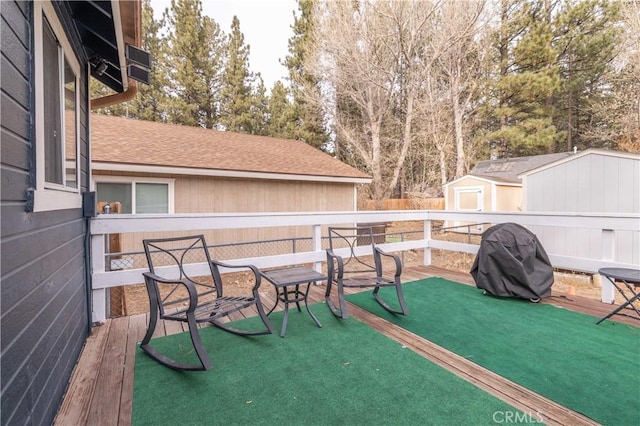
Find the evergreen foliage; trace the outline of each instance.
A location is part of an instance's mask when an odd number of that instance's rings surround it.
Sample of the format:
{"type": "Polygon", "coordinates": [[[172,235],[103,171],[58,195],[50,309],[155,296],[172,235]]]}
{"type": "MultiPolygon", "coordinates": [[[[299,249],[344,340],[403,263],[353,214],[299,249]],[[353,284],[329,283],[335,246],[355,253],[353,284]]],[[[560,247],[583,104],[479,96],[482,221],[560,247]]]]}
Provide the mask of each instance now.
{"type": "Polygon", "coordinates": [[[218,91],[222,66],[223,34],[218,24],[210,18],[202,15],[202,5],[200,0],[171,0],[171,8],[165,15],[169,27],[167,61],[169,78],[171,82],[171,89],[169,96],[168,121],[177,124],[213,128],[218,121],[219,111],[218,91]]]}
{"type": "Polygon", "coordinates": [[[249,57],[250,47],[244,43],[244,36],[240,30],[240,20],[234,15],[231,26],[231,31],[227,40],[227,56],[222,77],[222,87],[220,93],[220,125],[227,131],[250,133],[255,131],[251,113],[253,75],[249,72],[249,57]]]}
{"type": "Polygon", "coordinates": [[[610,88],[603,79],[612,61],[619,38],[615,23],[618,19],[616,3],[605,0],[574,0],[563,2],[552,2],[548,0],[502,0],[503,21],[497,34],[495,48],[501,59],[500,77],[494,82],[500,101],[494,112],[499,128],[488,134],[487,139],[497,150],[498,156],[514,157],[572,150],[574,146],[580,149],[603,146],[603,141],[587,137],[587,128],[611,125],[611,117],[598,117],[597,106],[611,95],[610,88]]]}
{"type": "Polygon", "coordinates": [[[555,34],[554,43],[559,54],[557,60],[561,73],[561,89],[555,101],[557,108],[554,120],[567,135],[565,146],[558,146],[557,150],[570,150],[575,146],[579,149],[610,146],[610,136],[602,139],[587,129],[610,125],[610,119],[599,114],[599,105],[613,101],[609,83],[605,79],[620,42],[619,30],[615,24],[618,20],[618,3],[599,0],[574,0],[567,3],[564,10],[555,19],[555,34]]]}
{"type": "Polygon", "coordinates": [[[289,137],[303,141],[317,148],[329,150],[328,141],[328,133],[325,127],[324,118],[322,107],[309,101],[312,96],[310,92],[318,94],[321,90],[320,81],[304,68],[304,64],[309,48],[309,39],[314,24],[313,15],[314,0],[298,0],[298,7],[299,15],[294,14],[293,35],[289,40],[289,53],[284,62],[289,71],[289,77],[293,99],[292,111],[290,115],[295,124],[291,128],[292,132],[289,137]]]}
{"type": "Polygon", "coordinates": [[[289,95],[288,90],[282,82],[276,81],[271,91],[271,95],[269,101],[269,106],[268,116],[269,114],[268,135],[281,138],[293,139],[295,134],[295,129],[296,125],[295,114],[293,107],[289,100],[289,95]]]}

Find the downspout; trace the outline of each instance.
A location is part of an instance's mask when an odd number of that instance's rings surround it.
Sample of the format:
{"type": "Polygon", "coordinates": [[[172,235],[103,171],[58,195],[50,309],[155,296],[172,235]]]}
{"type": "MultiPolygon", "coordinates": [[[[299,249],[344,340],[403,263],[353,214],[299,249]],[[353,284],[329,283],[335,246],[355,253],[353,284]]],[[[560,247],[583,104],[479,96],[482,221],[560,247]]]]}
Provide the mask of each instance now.
{"type": "MultiPolygon", "coordinates": [[[[92,276],[91,229],[91,218],[95,216],[96,212],[92,210],[90,214],[84,210],[87,206],[83,202],[83,214],[85,221],[85,226],[86,232],[84,240],[85,281],[87,288],[87,305],[89,337],[92,333],[93,325],[93,313],[92,276]]],[[[90,100],[89,104],[90,110],[93,110],[110,106],[119,103],[127,102],[133,99],[138,91],[137,81],[128,78],[122,83],[126,88],[124,92],[110,95],[90,100]]],[[[142,8],[140,0],[135,1],[133,14],[134,26],[133,45],[137,46],[141,45],[142,37],[141,32],[142,8]]],[[[87,129],[87,139],[89,142],[87,145],[88,169],[86,185],[86,192],[90,192],[92,175],[91,170],[91,145],[90,140],[91,128],[91,121],[89,118],[87,129]]],[[[88,71],[86,91],[89,93],[89,89],[90,71],[88,71]]],[[[92,198],[91,201],[95,207],[96,200],[92,198]]],[[[118,19],[121,19],[118,12],[118,19]]],[[[126,62],[121,65],[126,66],[126,62]]],[[[121,26],[119,30],[122,31],[121,26]]]]}
{"type": "MultiPolygon", "coordinates": [[[[91,242],[91,217],[90,213],[86,211],[85,198],[88,197],[91,190],[91,143],[87,142],[88,172],[86,174],[85,191],[83,194],[83,216],[85,223],[84,250],[85,281],[86,291],[86,302],[88,329],[87,337],[91,336],[93,331],[92,310],[93,306],[92,299],[92,265],[91,242]]],[[[90,70],[88,65],[87,73],[86,88],[88,94],[89,92],[90,70]]],[[[90,119],[88,123],[85,136],[86,140],[90,142],[90,119]]],[[[87,97],[85,101],[88,107],[90,105],[90,101],[87,97]]]]}
{"type": "Polygon", "coordinates": [[[95,110],[101,108],[107,107],[115,104],[127,102],[133,99],[137,93],[138,89],[137,82],[131,79],[128,79],[128,86],[126,91],[91,100],[90,107],[91,110],[95,110]]]}
{"type": "MultiPolygon", "coordinates": [[[[91,219],[93,216],[83,213],[85,220],[85,226],[86,232],[84,242],[85,264],[85,277],[87,297],[88,327],[89,331],[88,335],[91,337],[94,325],[92,312],[93,306],[92,283],[92,269],[91,236],[91,219]]],[[[124,92],[106,96],[90,100],[90,109],[93,110],[110,106],[119,103],[127,102],[134,98],[137,93],[137,82],[128,78],[128,87],[124,92]]],[[[91,143],[88,144],[89,171],[86,184],[87,192],[91,191],[91,143]]],[[[90,134],[91,121],[89,120],[87,133],[90,134]]],[[[92,200],[94,204],[96,200],[92,200]]]]}

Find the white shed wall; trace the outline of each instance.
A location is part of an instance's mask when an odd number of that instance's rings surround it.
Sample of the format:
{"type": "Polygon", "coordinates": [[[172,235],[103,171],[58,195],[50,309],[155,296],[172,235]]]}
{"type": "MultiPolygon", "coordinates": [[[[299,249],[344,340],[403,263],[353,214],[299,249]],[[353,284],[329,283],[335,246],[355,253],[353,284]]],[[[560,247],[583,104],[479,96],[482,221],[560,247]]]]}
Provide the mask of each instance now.
{"type": "Polygon", "coordinates": [[[539,171],[526,176],[524,184],[525,204],[525,211],[570,212],[640,213],[640,160],[593,153],[539,171]]]}
{"type": "MultiPolygon", "coordinates": [[[[525,176],[523,183],[525,211],[584,213],[640,213],[640,158],[629,158],[593,152],[543,169],[525,176]]],[[[569,256],[600,257],[602,248],[601,232],[588,229],[560,229],[539,226],[530,228],[539,238],[546,251],[569,256]]],[[[640,262],[640,220],[637,233],[629,231],[616,235],[617,246],[611,255],[615,261],[636,264],[640,262]]]]}

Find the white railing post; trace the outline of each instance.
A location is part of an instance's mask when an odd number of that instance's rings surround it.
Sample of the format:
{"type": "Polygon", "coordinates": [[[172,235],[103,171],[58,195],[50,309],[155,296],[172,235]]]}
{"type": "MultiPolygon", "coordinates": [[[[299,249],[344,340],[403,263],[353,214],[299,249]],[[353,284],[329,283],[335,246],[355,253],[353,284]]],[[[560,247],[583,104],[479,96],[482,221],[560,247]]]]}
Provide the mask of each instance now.
{"type": "MultiPolygon", "coordinates": [[[[313,225],[313,238],[312,236],[313,251],[318,252],[322,252],[322,229],[321,225],[313,225]]],[[[323,262],[319,261],[314,262],[314,270],[318,272],[322,273],[322,268],[323,262]]]]}
{"type": "MultiPolygon", "coordinates": [[[[424,220],[424,226],[423,224],[424,232],[423,238],[427,241],[431,240],[432,228],[431,220],[427,219],[428,220],[424,220]]],[[[432,261],[431,256],[431,249],[428,245],[424,247],[424,252],[423,261],[425,266],[430,266],[432,261]]]]}
{"type": "MultiPolygon", "coordinates": [[[[613,261],[615,258],[615,234],[614,230],[606,229],[602,229],[602,260],[607,261],[613,261]]],[[[607,279],[601,279],[601,301],[604,303],[614,304],[615,298],[613,284],[607,279]]]]}
{"type": "MultiPolygon", "coordinates": [[[[105,242],[106,234],[98,234],[96,235],[92,235],[91,242],[92,274],[101,273],[106,272],[105,263],[105,242]]],[[[105,288],[99,288],[97,289],[92,289],[92,322],[95,323],[104,322],[106,319],[106,308],[107,292],[105,288]]]]}

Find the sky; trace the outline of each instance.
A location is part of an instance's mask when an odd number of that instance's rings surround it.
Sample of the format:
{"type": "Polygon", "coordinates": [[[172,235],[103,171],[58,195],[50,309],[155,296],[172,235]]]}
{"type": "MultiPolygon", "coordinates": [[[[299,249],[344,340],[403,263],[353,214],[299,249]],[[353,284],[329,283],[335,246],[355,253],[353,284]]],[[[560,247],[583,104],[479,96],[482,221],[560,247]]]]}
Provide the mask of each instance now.
{"type": "MultiPolygon", "coordinates": [[[[288,74],[286,67],[280,65],[279,60],[284,60],[288,53],[288,40],[293,34],[291,27],[294,21],[293,12],[297,11],[297,0],[202,0],[203,14],[214,19],[226,34],[230,34],[233,15],[237,16],[240,22],[240,29],[244,36],[245,44],[250,45],[250,70],[261,74],[266,88],[269,92],[274,83],[279,80],[286,84],[285,78],[288,74]]],[[[151,0],[151,7],[153,8],[156,19],[160,17],[165,8],[170,7],[170,0],[151,0]]]]}

